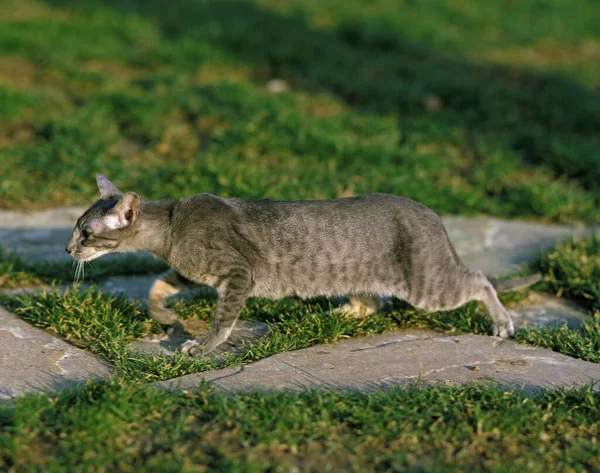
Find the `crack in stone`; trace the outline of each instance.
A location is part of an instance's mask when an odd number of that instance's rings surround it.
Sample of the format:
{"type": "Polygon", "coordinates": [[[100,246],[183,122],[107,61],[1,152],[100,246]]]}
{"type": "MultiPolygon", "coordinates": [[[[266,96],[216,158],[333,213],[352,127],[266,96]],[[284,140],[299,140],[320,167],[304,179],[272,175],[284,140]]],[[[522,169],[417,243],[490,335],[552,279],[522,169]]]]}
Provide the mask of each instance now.
{"type": "Polygon", "coordinates": [[[450,365],[440,368],[436,368],[424,373],[420,373],[417,375],[410,375],[406,377],[411,379],[424,377],[432,374],[439,373],[448,369],[455,368],[464,368],[468,366],[480,366],[486,364],[492,364],[496,361],[489,362],[485,362],[477,361],[476,362],[462,363],[454,365],[450,365]]]}
{"type": "Polygon", "coordinates": [[[63,368],[60,364],[63,361],[68,358],[72,353],[70,349],[69,351],[65,352],[59,359],[55,361],[54,365],[61,371],[60,375],[67,375],[68,371],[63,368]]]}
{"type": "Polygon", "coordinates": [[[416,338],[405,340],[393,340],[388,342],[384,342],[380,344],[373,346],[353,349],[349,352],[358,352],[376,349],[385,347],[389,345],[398,344],[402,344],[420,341],[430,340],[434,338],[449,338],[447,337],[433,337],[429,335],[421,338],[416,338]]]}
{"type": "MultiPolygon", "coordinates": [[[[479,366],[486,365],[503,364],[508,364],[512,366],[524,366],[517,364],[513,365],[510,359],[507,363],[507,360],[497,359],[499,360],[485,361],[477,361],[445,366],[440,368],[436,368],[424,373],[420,373],[417,375],[411,375],[406,377],[411,379],[423,377],[428,376],[432,374],[436,374],[452,368],[467,368],[467,370],[469,366],[479,366]]],[[[542,358],[546,358],[544,357],[524,357],[533,359],[542,358]]],[[[527,366],[530,367],[531,365],[527,366]]]]}

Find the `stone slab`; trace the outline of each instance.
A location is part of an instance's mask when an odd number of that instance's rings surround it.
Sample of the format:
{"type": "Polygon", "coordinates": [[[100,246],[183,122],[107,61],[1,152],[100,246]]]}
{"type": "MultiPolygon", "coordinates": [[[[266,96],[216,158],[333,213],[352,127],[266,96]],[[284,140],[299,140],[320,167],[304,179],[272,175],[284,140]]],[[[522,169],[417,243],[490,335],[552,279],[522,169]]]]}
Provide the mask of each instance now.
{"type": "Polygon", "coordinates": [[[470,335],[449,336],[430,331],[410,330],[348,340],[332,345],[322,345],[292,352],[281,353],[251,364],[214,371],[189,375],[153,384],[156,388],[177,389],[193,389],[205,381],[218,392],[238,392],[252,389],[301,391],[310,388],[368,391],[396,385],[404,385],[416,382],[458,385],[475,381],[489,382],[493,380],[503,386],[522,389],[529,394],[543,388],[566,387],[600,381],[600,365],[575,359],[552,351],[486,336],[470,335]]]}
{"type": "Polygon", "coordinates": [[[64,249],[69,239],[74,226],[77,220],[86,209],[82,207],[58,207],[36,212],[0,211],[0,240],[3,246],[9,250],[27,258],[37,258],[50,260],[65,259],[69,258],[64,249]]]}
{"type": "Polygon", "coordinates": [[[570,330],[575,330],[581,327],[589,314],[582,308],[577,305],[566,300],[551,295],[531,292],[528,297],[528,299],[509,311],[513,317],[514,323],[516,328],[522,328],[545,327],[554,328],[562,326],[566,324],[570,330]]]}
{"type": "Polygon", "coordinates": [[[22,394],[41,391],[51,391],[73,387],[91,378],[105,378],[110,376],[113,370],[111,365],[98,359],[84,350],[79,349],[44,331],[33,327],[24,321],[0,307],[0,400],[6,400],[22,394]]]}
{"type": "Polygon", "coordinates": [[[493,276],[501,276],[517,272],[520,265],[532,263],[540,253],[551,248],[559,242],[574,236],[582,236],[590,233],[593,229],[585,226],[565,225],[550,225],[518,221],[511,221],[491,218],[477,217],[444,217],[443,221],[449,236],[463,262],[469,267],[482,270],[485,274],[493,276]]]}

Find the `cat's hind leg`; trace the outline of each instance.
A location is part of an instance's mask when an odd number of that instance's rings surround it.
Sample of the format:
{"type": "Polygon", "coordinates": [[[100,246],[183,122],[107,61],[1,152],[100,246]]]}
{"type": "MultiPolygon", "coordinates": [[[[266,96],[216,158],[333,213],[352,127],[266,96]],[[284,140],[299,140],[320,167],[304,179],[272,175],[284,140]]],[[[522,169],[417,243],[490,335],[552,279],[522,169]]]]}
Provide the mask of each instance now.
{"type": "Polygon", "coordinates": [[[443,282],[438,281],[438,287],[429,284],[421,287],[420,291],[414,291],[421,296],[407,298],[408,302],[418,308],[431,312],[450,310],[460,307],[470,301],[475,300],[483,302],[492,321],[492,335],[504,338],[514,337],[514,326],[511,316],[502,305],[492,284],[482,272],[470,270],[464,267],[458,267],[449,276],[445,276],[443,282]]]}
{"type": "Polygon", "coordinates": [[[493,335],[505,338],[514,337],[514,324],[511,316],[501,303],[497,295],[496,291],[492,285],[482,272],[476,271],[476,289],[477,293],[475,299],[482,301],[484,304],[488,313],[492,319],[493,323],[492,330],[493,335]]]}
{"type": "Polygon", "coordinates": [[[349,295],[349,304],[345,304],[336,309],[337,312],[347,312],[361,318],[366,317],[378,311],[383,305],[381,299],[378,297],[366,295],[349,295]]]}
{"type": "Polygon", "coordinates": [[[151,287],[149,293],[149,311],[151,318],[165,325],[173,325],[178,322],[176,313],[172,310],[166,307],[166,301],[168,297],[178,294],[178,292],[196,289],[198,285],[180,275],[175,270],[169,270],[158,278],[151,287]]]}
{"type": "Polygon", "coordinates": [[[180,347],[180,351],[191,356],[201,356],[210,352],[228,339],[234,327],[240,312],[244,308],[245,301],[251,292],[252,284],[251,274],[247,271],[242,269],[236,269],[230,273],[224,282],[217,288],[219,295],[219,299],[212,326],[206,335],[198,340],[189,340],[183,343],[180,347]]]}

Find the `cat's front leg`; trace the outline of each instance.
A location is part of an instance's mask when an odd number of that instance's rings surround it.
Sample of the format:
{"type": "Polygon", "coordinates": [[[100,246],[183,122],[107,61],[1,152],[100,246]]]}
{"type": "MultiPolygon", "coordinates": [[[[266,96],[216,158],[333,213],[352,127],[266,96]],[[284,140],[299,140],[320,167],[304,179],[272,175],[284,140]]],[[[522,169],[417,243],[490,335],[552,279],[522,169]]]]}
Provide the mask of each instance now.
{"type": "Polygon", "coordinates": [[[229,273],[225,281],[218,289],[219,295],[219,299],[212,326],[206,335],[200,339],[189,340],[183,343],[180,347],[180,351],[191,356],[199,357],[212,351],[218,346],[226,341],[230,335],[241,310],[243,309],[245,302],[251,291],[252,282],[250,272],[244,269],[237,269],[229,273]]]}

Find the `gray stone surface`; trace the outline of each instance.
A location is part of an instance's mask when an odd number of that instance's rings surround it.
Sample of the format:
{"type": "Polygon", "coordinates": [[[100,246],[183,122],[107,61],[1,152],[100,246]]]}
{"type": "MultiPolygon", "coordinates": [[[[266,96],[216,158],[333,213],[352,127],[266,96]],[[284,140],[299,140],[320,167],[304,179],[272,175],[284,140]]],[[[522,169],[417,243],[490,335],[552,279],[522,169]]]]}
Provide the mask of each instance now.
{"type": "Polygon", "coordinates": [[[560,241],[571,237],[584,235],[589,233],[592,229],[581,226],[549,225],[516,221],[511,221],[489,218],[445,217],[443,220],[451,240],[455,246],[457,252],[466,265],[473,268],[482,270],[487,275],[504,275],[515,273],[521,265],[533,262],[539,253],[550,248],[560,241]]]}
{"type": "Polygon", "coordinates": [[[588,314],[585,310],[578,306],[563,299],[546,294],[532,293],[528,296],[528,300],[513,309],[509,311],[513,317],[516,328],[549,327],[554,327],[567,325],[569,329],[576,329],[582,326],[588,314]]]}
{"type": "MultiPolygon", "coordinates": [[[[514,273],[520,264],[530,262],[538,253],[550,247],[560,240],[590,232],[585,227],[550,225],[486,218],[444,217],[444,221],[450,237],[460,255],[468,266],[482,270],[488,275],[500,275],[514,273]]],[[[81,207],[65,207],[30,213],[11,211],[0,211],[0,240],[6,248],[31,259],[56,259],[69,258],[64,249],[76,220],[85,209],[81,207]]]]}
{"type": "Polygon", "coordinates": [[[565,387],[600,381],[600,365],[575,359],[547,350],[485,336],[473,335],[447,336],[435,332],[415,330],[389,333],[370,337],[350,339],[334,345],[322,345],[292,352],[284,352],[251,364],[185,376],[167,381],[153,383],[157,388],[180,389],[193,389],[205,381],[221,392],[235,392],[254,389],[301,391],[310,388],[370,390],[420,381],[424,383],[443,383],[449,385],[458,385],[473,381],[487,382],[493,380],[503,386],[522,389],[529,393],[545,388],[565,387]]]}
{"type": "Polygon", "coordinates": [[[106,378],[112,373],[112,366],[96,358],[87,352],[32,326],[0,307],[0,401],[30,392],[61,389],[75,386],[90,378],[106,378]]]}
{"type": "Polygon", "coordinates": [[[69,258],[64,249],[76,222],[86,208],[79,207],[59,207],[37,212],[28,213],[15,211],[0,211],[0,241],[4,247],[25,257],[34,259],[38,258],[52,260],[69,258]]]}

